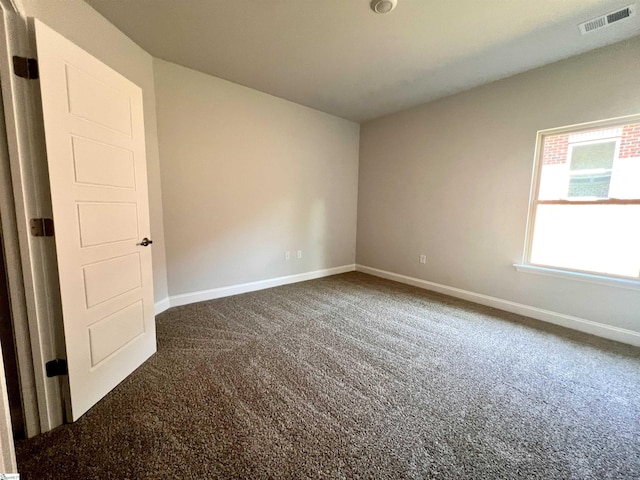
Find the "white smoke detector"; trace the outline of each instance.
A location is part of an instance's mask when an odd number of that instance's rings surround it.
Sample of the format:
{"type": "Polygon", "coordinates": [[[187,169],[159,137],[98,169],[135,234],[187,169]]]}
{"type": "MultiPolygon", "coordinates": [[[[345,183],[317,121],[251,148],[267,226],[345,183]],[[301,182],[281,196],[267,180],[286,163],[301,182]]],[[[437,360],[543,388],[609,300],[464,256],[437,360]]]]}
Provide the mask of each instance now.
{"type": "Polygon", "coordinates": [[[371,7],[373,11],[379,14],[385,14],[391,12],[395,8],[397,4],[397,0],[373,0],[371,3],[371,7]]]}

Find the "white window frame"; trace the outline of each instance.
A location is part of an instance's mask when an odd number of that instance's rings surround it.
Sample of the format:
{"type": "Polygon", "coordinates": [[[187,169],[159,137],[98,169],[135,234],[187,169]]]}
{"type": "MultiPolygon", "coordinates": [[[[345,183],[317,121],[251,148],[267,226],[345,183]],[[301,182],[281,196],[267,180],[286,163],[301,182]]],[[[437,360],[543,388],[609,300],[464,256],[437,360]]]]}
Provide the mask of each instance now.
{"type": "MultiPolygon", "coordinates": [[[[542,161],[545,137],[570,133],[574,134],[590,130],[611,127],[619,127],[629,124],[640,123],[640,114],[597,121],[538,131],[534,156],[532,179],[527,220],[523,258],[521,263],[514,264],[515,269],[520,272],[530,273],[591,283],[634,290],[640,290],[640,278],[619,276],[589,271],[535,264],[530,261],[532,249],[536,213],[538,205],[547,203],[558,204],[640,204],[640,200],[621,200],[617,199],[597,200],[538,200],[542,168],[542,161]]],[[[591,141],[577,142],[568,146],[566,166],[569,171],[570,162],[573,145],[581,145],[610,141],[616,137],[591,141]]],[[[618,137],[616,145],[613,170],[618,156],[621,142],[618,137]]]]}

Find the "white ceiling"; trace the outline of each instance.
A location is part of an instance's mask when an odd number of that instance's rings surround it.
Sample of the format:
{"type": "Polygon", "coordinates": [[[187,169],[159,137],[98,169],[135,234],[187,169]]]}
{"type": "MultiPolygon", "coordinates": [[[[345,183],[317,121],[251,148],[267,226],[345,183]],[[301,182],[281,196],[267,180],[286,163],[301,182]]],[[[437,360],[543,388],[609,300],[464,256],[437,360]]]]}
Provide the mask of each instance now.
{"type": "Polygon", "coordinates": [[[359,121],[375,118],[624,39],[640,33],[640,15],[584,36],[579,33],[577,24],[633,3],[635,0],[398,0],[398,7],[387,16],[371,12],[368,0],[86,0],[97,10],[137,43],[154,56],[348,119],[359,121]]]}

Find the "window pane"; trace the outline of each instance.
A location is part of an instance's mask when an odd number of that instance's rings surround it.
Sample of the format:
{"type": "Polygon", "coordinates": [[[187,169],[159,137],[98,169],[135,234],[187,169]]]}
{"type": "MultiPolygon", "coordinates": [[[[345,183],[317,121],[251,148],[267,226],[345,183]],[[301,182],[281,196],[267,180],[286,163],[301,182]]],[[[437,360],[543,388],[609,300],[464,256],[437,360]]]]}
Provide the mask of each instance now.
{"type": "Polygon", "coordinates": [[[632,277],[640,277],[640,205],[539,205],[537,208],[530,263],[570,269],[632,277]]]}
{"type": "Polygon", "coordinates": [[[544,136],[540,175],[539,200],[573,200],[593,198],[640,199],[640,123],[554,135],[544,136]]]}
{"type": "Polygon", "coordinates": [[[571,157],[571,168],[572,172],[576,170],[605,169],[612,169],[616,145],[615,141],[611,142],[590,144],[578,144],[573,147],[571,157]]]}
{"type": "Polygon", "coordinates": [[[604,173],[570,174],[568,197],[608,198],[611,178],[611,171],[604,173]]]}

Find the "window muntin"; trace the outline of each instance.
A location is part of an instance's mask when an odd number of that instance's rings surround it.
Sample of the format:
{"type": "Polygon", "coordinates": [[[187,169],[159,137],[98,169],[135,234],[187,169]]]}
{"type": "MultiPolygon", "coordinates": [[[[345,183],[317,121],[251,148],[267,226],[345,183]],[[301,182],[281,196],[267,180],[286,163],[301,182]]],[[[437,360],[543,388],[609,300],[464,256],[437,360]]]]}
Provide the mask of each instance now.
{"type": "Polygon", "coordinates": [[[540,132],[536,174],[529,222],[527,248],[525,259],[528,264],[597,274],[640,279],[640,115],[625,120],[540,132]]]}

